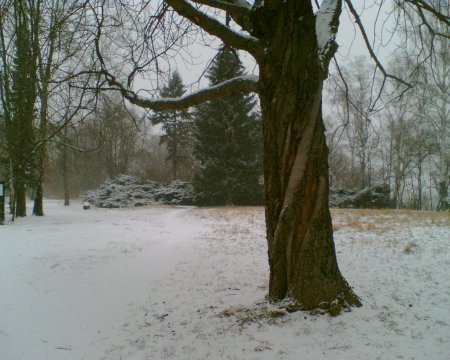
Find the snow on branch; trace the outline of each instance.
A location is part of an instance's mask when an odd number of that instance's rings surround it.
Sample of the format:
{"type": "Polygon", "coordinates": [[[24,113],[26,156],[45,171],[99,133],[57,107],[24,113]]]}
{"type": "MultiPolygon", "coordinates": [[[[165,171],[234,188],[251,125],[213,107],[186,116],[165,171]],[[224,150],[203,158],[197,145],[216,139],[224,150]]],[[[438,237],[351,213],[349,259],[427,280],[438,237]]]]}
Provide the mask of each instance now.
{"type": "Polygon", "coordinates": [[[219,38],[226,44],[234,48],[249,51],[254,57],[259,57],[263,49],[258,39],[254,37],[240,33],[235,31],[191,5],[188,1],[182,0],[166,0],[166,3],[172,7],[179,15],[186,18],[210,34],[219,38]]]}
{"type": "Polygon", "coordinates": [[[341,13],[342,0],[323,0],[322,4],[316,14],[316,33],[319,50],[319,56],[324,70],[327,70],[330,61],[337,49],[337,45],[335,40],[339,24],[339,17],[341,13]]]}
{"type": "Polygon", "coordinates": [[[251,4],[244,0],[191,0],[198,4],[204,5],[225,11],[229,14],[238,25],[242,27],[242,29],[248,32],[251,32],[253,26],[250,20],[250,13],[252,8],[251,4]]]}
{"type": "Polygon", "coordinates": [[[192,0],[193,2],[204,5],[227,11],[239,11],[247,13],[251,10],[252,6],[247,1],[243,0],[192,0]]]}
{"type": "Polygon", "coordinates": [[[195,106],[208,101],[222,98],[226,96],[244,93],[257,92],[258,77],[253,75],[247,75],[236,77],[213,86],[208,87],[178,98],[160,98],[156,99],[146,98],[138,95],[134,92],[128,89],[113,76],[103,70],[103,74],[110,86],[121,92],[122,96],[135,105],[157,111],[170,110],[180,110],[195,106]]]}

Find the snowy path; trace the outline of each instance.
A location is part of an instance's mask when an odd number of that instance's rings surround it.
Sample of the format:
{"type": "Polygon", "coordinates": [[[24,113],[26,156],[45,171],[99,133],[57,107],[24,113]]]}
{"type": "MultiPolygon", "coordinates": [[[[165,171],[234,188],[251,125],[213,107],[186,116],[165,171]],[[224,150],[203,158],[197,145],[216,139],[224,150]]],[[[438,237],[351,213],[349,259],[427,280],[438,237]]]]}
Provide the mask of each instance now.
{"type": "Polygon", "coordinates": [[[156,207],[120,210],[92,209],[84,212],[78,202],[68,208],[57,201],[47,201],[45,218],[28,217],[0,228],[0,360],[70,360],[225,359],[422,359],[442,360],[450,358],[450,221],[443,215],[413,214],[373,212],[364,213],[340,210],[333,213],[338,253],[341,270],[363,300],[364,307],[336,318],[299,312],[282,317],[260,316],[272,310],[264,299],[267,289],[268,270],[262,208],[207,209],[156,207]]]}
{"type": "Polygon", "coordinates": [[[159,283],[166,282],[175,265],[192,252],[189,246],[193,232],[197,231],[196,226],[181,221],[182,227],[176,226],[186,209],[147,209],[143,211],[100,210],[78,211],[74,207],[64,208],[54,202],[49,202],[48,217],[44,221],[34,217],[19,220],[17,224],[0,228],[1,249],[0,254],[0,350],[0,359],[101,359],[106,349],[114,349],[133,315],[140,312],[140,307],[152,298],[152,289],[159,283]]]}

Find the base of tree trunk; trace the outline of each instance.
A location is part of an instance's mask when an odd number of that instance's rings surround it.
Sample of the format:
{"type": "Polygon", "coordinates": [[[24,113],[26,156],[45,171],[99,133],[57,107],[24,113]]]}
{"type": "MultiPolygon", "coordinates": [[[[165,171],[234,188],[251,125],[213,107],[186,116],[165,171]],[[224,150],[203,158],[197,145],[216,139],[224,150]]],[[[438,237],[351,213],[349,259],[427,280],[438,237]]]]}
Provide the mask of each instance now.
{"type": "MultiPolygon", "coordinates": [[[[285,310],[289,312],[304,311],[308,311],[314,314],[328,314],[332,316],[337,316],[343,312],[349,312],[354,307],[361,307],[362,304],[359,298],[353,291],[349,285],[345,283],[343,291],[336,296],[334,300],[330,301],[325,301],[318,304],[311,305],[311,304],[306,305],[297,300],[293,300],[292,298],[288,298],[282,301],[286,304],[282,306],[285,310]]],[[[279,302],[278,300],[273,302],[279,302]]]]}
{"type": "Polygon", "coordinates": [[[25,187],[23,186],[17,186],[16,184],[15,195],[15,216],[18,217],[24,217],[27,215],[26,212],[26,194],[25,187]]]}
{"type": "Polygon", "coordinates": [[[36,191],[35,199],[34,200],[33,215],[38,216],[44,216],[43,205],[43,190],[42,185],[38,185],[36,191]]]}

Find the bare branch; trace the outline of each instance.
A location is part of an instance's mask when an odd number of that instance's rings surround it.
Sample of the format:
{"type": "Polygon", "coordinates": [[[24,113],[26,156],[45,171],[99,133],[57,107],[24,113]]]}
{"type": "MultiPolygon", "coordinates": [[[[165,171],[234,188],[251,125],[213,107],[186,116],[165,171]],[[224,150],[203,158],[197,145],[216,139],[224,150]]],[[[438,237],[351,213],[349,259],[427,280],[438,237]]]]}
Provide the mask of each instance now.
{"type": "Polygon", "coordinates": [[[165,110],[179,110],[198,105],[204,102],[214,100],[226,96],[244,93],[257,92],[258,76],[247,75],[236,77],[213,86],[200,90],[179,98],[167,98],[151,99],[142,97],[127,88],[122,84],[112,75],[104,71],[102,72],[110,86],[117,90],[131,103],[138,106],[158,111],[165,110]]]}
{"type": "Polygon", "coordinates": [[[188,19],[195,24],[203,29],[210,34],[219,38],[226,44],[234,48],[248,51],[250,53],[256,58],[261,58],[263,49],[258,39],[254,37],[241,34],[220,23],[220,22],[200,11],[186,1],[182,0],[166,0],[166,3],[170,5],[178,14],[188,19]]]}
{"type": "Polygon", "coordinates": [[[226,11],[238,25],[242,27],[246,32],[251,32],[253,27],[252,23],[250,20],[250,12],[252,7],[247,1],[243,0],[193,0],[193,2],[203,5],[226,11]]]}
{"type": "Polygon", "coordinates": [[[179,98],[169,98],[151,99],[142,97],[119,81],[115,76],[108,72],[100,50],[101,24],[102,20],[98,19],[97,34],[95,40],[95,47],[98,60],[100,64],[101,70],[95,73],[99,75],[103,75],[109,85],[112,89],[120,92],[122,96],[135,105],[146,108],[158,111],[165,110],[179,110],[188,108],[202,103],[208,101],[220,98],[225,96],[242,93],[257,92],[258,80],[257,76],[246,75],[234,78],[179,98]]]}
{"type": "Polygon", "coordinates": [[[243,14],[249,15],[251,8],[250,4],[249,4],[245,2],[248,6],[244,6],[244,2],[235,1],[231,0],[226,0],[222,1],[218,0],[191,0],[194,2],[199,4],[204,5],[229,12],[239,12],[243,14]]]}
{"type": "Polygon", "coordinates": [[[43,139],[45,140],[41,140],[36,144],[35,149],[39,148],[41,146],[45,143],[48,142],[52,142],[72,149],[76,151],[84,153],[91,152],[98,150],[101,146],[100,142],[99,144],[96,148],[88,149],[79,148],[64,142],[54,139],[43,139]]]}
{"type": "Polygon", "coordinates": [[[422,0],[403,0],[407,3],[413,4],[413,5],[417,7],[418,11],[422,12],[422,10],[424,10],[432,15],[441,22],[447,25],[448,26],[450,26],[450,16],[444,14],[434,8],[429,4],[422,0]]]}
{"type": "Polygon", "coordinates": [[[344,0],[350,11],[355,20],[356,24],[357,24],[371,57],[375,63],[377,67],[381,72],[385,78],[390,78],[395,80],[403,84],[409,88],[411,85],[402,79],[388,73],[383,66],[375,53],[375,52],[371,45],[364,27],[358,14],[351,1],[352,0],[344,0]]]}

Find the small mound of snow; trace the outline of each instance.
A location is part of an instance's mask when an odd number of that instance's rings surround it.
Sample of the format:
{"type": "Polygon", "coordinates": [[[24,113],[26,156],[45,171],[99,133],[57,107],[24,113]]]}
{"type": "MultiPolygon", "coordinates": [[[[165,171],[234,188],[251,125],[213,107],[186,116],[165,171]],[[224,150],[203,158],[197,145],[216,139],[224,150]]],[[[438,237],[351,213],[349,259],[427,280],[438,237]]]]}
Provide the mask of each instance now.
{"type": "Polygon", "coordinates": [[[88,191],[83,196],[83,200],[98,207],[105,208],[113,208],[139,206],[158,204],[183,205],[194,205],[194,200],[193,189],[191,183],[176,180],[166,186],[153,181],[140,180],[135,177],[127,175],[119,175],[116,179],[107,181],[97,189],[88,191]]]}

